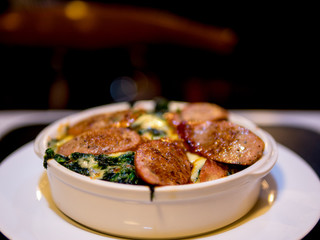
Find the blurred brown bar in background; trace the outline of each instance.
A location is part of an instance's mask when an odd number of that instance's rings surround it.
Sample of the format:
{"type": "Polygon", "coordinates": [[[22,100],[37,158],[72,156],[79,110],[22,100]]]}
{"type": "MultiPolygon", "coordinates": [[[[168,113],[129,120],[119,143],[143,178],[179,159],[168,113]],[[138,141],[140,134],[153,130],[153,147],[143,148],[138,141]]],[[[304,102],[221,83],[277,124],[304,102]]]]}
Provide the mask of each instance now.
{"type": "Polygon", "coordinates": [[[256,4],[249,7],[242,4],[190,3],[176,4],[157,1],[148,2],[142,1],[113,1],[102,0],[98,3],[94,1],[73,1],[29,0],[30,6],[17,7],[17,1],[8,1],[3,3],[0,19],[0,60],[1,68],[0,81],[6,83],[5,90],[0,96],[0,109],[23,108],[85,108],[115,101],[127,100],[132,101],[161,95],[172,100],[201,101],[215,102],[227,108],[314,109],[319,109],[318,93],[317,86],[319,78],[316,61],[312,60],[318,55],[314,16],[309,6],[293,6],[256,4]],[[37,86],[42,91],[36,91],[33,86],[37,86]],[[121,88],[124,83],[127,87],[121,88]]]}

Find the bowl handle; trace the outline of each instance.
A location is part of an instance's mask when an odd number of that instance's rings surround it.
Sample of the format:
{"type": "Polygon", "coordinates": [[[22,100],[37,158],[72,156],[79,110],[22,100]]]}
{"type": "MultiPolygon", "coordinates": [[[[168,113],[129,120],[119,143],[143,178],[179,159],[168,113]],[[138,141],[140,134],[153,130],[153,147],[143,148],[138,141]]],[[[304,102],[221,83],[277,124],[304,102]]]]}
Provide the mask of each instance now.
{"type": "Polygon", "coordinates": [[[276,163],[278,158],[278,147],[276,142],[272,136],[269,133],[265,132],[264,133],[267,139],[264,139],[265,143],[269,145],[269,146],[265,147],[269,150],[268,151],[264,157],[268,158],[269,159],[265,162],[263,166],[252,172],[251,175],[256,178],[259,177],[263,177],[268,174],[276,163]]]}
{"type": "Polygon", "coordinates": [[[43,159],[45,152],[46,148],[45,139],[46,139],[49,126],[48,126],[39,133],[34,142],[34,150],[37,156],[41,159],[43,159]]]}

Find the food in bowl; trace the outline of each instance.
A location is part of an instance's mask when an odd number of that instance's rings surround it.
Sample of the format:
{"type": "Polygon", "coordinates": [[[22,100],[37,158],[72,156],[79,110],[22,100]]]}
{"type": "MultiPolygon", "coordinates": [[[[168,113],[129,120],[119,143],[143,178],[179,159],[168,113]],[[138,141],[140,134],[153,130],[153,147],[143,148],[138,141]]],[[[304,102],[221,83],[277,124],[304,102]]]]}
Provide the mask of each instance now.
{"type": "Polygon", "coordinates": [[[130,109],[97,114],[86,118],[72,125],[65,125],[62,132],[56,137],[50,140],[44,158],[44,166],[47,167],[47,162],[54,159],[59,163],[72,171],[97,179],[121,183],[157,186],[176,185],[205,182],[229,176],[257,162],[263,154],[264,148],[264,143],[261,138],[246,128],[228,120],[228,111],[215,104],[204,102],[190,103],[169,112],[168,103],[156,102],[155,110],[147,110],[137,106],[130,109]]]}
{"type": "MultiPolygon", "coordinates": [[[[116,103],[89,109],[63,118],[49,125],[35,139],[35,151],[41,159],[46,155],[45,164],[53,200],[59,209],[66,215],[83,225],[101,232],[122,237],[151,239],[180,238],[206,233],[225,226],[244,216],[254,205],[258,199],[263,177],[270,172],[277,159],[277,146],[272,137],[249,120],[215,105],[204,103],[196,103],[170,102],[166,104],[157,104],[153,101],[139,101],[132,106],[128,103],[116,103]],[[233,137],[237,137],[240,131],[265,144],[256,148],[254,152],[259,154],[263,147],[262,157],[256,156],[249,161],[245,157],[246,165],[209,160],[210,150],[202,154],[198,148],[193,148],[186,143],[187,139],[192,142],[201,136],[201,121],[220,121],[231,128],[235,127],[233,137]],[[131,139],[119,146],[111,141],[110,145],[119,151],[119,147],[130,146],[129,149],[120,149],[124,152],[107,153],[103,152],[71,153],[68,157],[58,153],[58,149],[64,144],[87,131],[94,131],[101,127],[102,129],[127,128],[138,133],[140,140],[137,147],[131,148],[136,141],[131,139]],[[151,171],[160,171],[158,166],[155,170],[149,164],[148,156],[154,157],[152,151],[159,153],[160,159],[174,159],[182,154],[181,162],[186,164],[188,183],[184,184],[185,174],[171,178],[173,171],[166,171],[170,177],[159,178],[158,174],[154,175],[151,171]],[[206,114],[214,109],[219,109],[216,115],[206,114]],[[193,108],[202,109],[202,113],[194,113],[193,108]],[[90,170],[90,166],[98,166],[102,166],[102,171],[94,167],[90,170]],[[197,122],[196,116],[205,118],[197,122]],[[138,162],[142,167],[135,164],[136,156],[138,162]],[[107,176],[106,182],[99,179],[107,176]],[[146,172],[139,174],[139,169],[146,172]],[[188,161],[184,161],[186,153],[188,161]],[[208,120],[206,115],[212,116],[208,120]],[[144,180],[140,175],[147,177],[144,180]],[[191,176],[189,168],[191,164],[191,176]]],[[[244,143],[243,139],[235,142],[230,139],[232,150],[239,143],[244,143]]],[[[98,146],[102,141],[92,141],[98,146]]],[[[242,155],[235,150],[235,157],[242,155]]],[[[222,147],[225,143],[218,138],[222,147]]],[[[223,134],[218,130],[215,135],[223,134]]],[[[86,139],[83,135],[80,139],[86,139]]]]}

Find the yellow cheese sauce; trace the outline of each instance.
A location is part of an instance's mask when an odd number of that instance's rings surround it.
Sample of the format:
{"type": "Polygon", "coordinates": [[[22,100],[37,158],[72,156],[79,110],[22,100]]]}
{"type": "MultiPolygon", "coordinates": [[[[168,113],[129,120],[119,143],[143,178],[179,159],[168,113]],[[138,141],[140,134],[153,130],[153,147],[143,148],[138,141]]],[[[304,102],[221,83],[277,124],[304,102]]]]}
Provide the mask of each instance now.
{"type": "Polygon", "coordinates": [[[173,140],[179,139],[177,134],[174,130],[167,122],[167,121],[155,114],[148,114],[148,113],[140,116],[131,126],[134,130],[138,131],[140,135],[147,139],[152,140],[154,140],[159,139],[163,137],[167,137],[173,140]]]}
{"type": "Polygon", "coordinates": [[[187,151],[187,156],[189,161],[192,163],[193,167],[191,172],[191,176],[190,178],[191,182],[196,183],[200,182],[199,177],[201,168],[202,168],[206,161],[206,158],[199,156],[199,155],[188,152],[187,151]]]}
{"type": "Polygon", "coordinates": [[[83,168],[87,168],[89,171],[89,176],[94,179],[102,179],[103,176],[106,171],[104,168],[103,170],[99,168],[98,163],[94,158],[93,156],[91,157],[83,158],[79,158],[78,160],[78,164],[83,168]]]}

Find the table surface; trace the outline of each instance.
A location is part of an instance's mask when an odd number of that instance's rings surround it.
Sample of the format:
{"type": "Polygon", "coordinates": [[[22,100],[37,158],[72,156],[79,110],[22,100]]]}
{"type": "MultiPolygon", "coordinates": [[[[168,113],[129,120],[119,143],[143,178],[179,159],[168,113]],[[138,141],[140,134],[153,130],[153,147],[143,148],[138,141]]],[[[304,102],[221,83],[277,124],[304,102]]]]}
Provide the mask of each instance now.
{"type": "MultiPolygon", "coordinates": [[[[314,170],[320,177],[320,150],[319,146],[320,142],[320,111],[288,110],[230,110],[233,112],[241,115],[251,120],[271,134],[277,141],[295,152],[303,158],[314,170]]],[[[34,139],[37,134],[47,125],[56,120],[76,112],[75,110],[8,110],[6,111],[0,111],[0,161],[16,149],[28,142],[34,139]]],[[[319,235],[320,231],[320,222],[311,231],[304,239],[312,239],[319,235]]],[[[6,239],[0,232],[0,239],[6,239]]]]}

